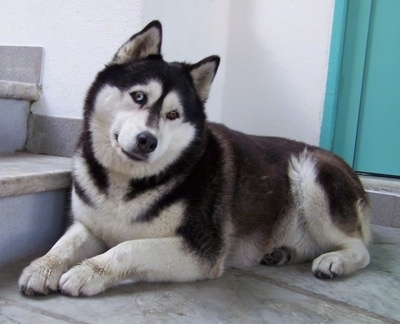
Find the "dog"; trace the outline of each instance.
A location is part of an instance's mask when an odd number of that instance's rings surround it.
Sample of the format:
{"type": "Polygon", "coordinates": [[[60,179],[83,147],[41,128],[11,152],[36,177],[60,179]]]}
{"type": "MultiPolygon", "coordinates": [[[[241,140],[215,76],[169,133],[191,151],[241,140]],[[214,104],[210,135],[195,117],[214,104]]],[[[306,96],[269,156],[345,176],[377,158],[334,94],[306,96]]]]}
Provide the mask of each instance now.
{"type": "Polygon", "coordinates": [[[220,277],[226,269],[233,267],[249,267],[261,264],[277,266],[312,261],[312,272],[317,278],[328,279],[347,275],[368,265],[370,258],[367,246],[370,236],[368,199],[359,178],[344,161],[332,153],[311,145],[282,138],[247,135],[206,120],[205,104],[220,61],[219,56],[210,56],[194,64],[164,61],[161,55],[162,27],[158,21],[153,21],[119,48],[112,60],[98,75],[88,91],[84,107],[83,131],[73,161],[73,183],[71,195],[72,223],[48,253],[34,261],[21,272],[18,289],[27,295],[44,295],[58,291],[69,296],[90,296],[98,294],[128,278],[150,282],[186,282],[220,277]]]}

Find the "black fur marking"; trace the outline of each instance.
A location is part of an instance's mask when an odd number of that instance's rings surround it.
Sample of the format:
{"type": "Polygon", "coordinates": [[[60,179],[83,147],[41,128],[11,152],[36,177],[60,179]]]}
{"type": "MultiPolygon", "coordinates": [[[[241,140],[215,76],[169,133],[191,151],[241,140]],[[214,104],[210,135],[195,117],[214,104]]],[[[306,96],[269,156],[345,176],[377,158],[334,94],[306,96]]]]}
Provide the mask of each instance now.
{"type": "Polygon", "coordinates": [[[223,165],[222,154],[222,150],[214,136],[209,133],[207,149],[187,180],[181,187],[181,193],[188,205],[183,224],[177,230],[177,234],[183,237],[186,243],[187,247],[203,258],[211,262],[216,261],[222,249],[224,243],[224,239],[222,234],[223,218],[223,211],[214,209],[214,206],[220,206],[224,191],[222,187],[224,181],[222,173],[223,165]],[[207,183],[207,186],[203,186],[202,183],[207,183]]]}
{"type": "Polygon", "coordinates": [[[156,186],[162,185],[170,181],[174,174],[167,172],[163,173],[163,174],[146,178],[140,179],[132,179],[130,182],[128,191],[125,195],[124,200],[127,201],[131,200],[135,198],[139,195],[149,190],[154,190],[156,186]]]}
{"type": "Polygon", "coordinates": [[[76,177],[73,177],[73,186],[76,194],[77,194],[81,201],[82,201],[87,205],[91,207],[94,207],[94,203],[92,201],[90,197],[86,191],[80,184],[76,177]]]}
{"type": "Polygon", "coordinates": [[[157,129],[159,126],[160,112],[162,109],[162,104],[166,94],[163,94],[158,100],[157,102],[153,104],[153,106],[149,109],[149,113],[148,118],[146,122],[146,126],[153,127],[151,128],[157,129]]]}
{"type": "MultiPolygon", "coordinates": [[[[81,136],[78,148],[82,148],[82,156],[86,161],[89,173],[94,183],[101,193],[107,194],[109,184],[106,170],[97,160],[94,155],[92,144],[92,134],[90,130],[91,116],[94,108],[94,104],[98,93],[101,89],[103,85],[99,82],[95,82],[90,89],[88,93],[85,101],[83,130],[81,136]]],[[[98,80],[101,73],[98,74],[98,80]]]]}
{"type": "Polygon", "coordinates": [[[158,183],[157,178],[158,177],[154,176],[153,177],[140,179],[132,179],[130,182],[128,190],[124,197],[124,200],[127,201],[131,200],[135,198],[146,191],[154,189],[154,188],[158,183]]]}
{"type": "Polygon", "coordinates": [[[179,200],[181,196],[180,194],[181,192],[181,188],[182,187],[178,186],[170,192],[166,194],[160,199],[155,202],[152,206],[141,215],[138,217],[138,221],[146,222],[151,220],[159,216],[159,215],[163,210],[179,200]]]}
{"type": "Polygon", "coordinates": [[[187,218],[185,224],[178,228],[177,233],[185,239],[188,247],[198,255],[212,262],[216,261],[223,246],[223,239],[221,235],[222,231],[221,219],[215,219],[214,201],[211,197],[208,202],[208,206],[202,206],[202,208],[198,208],[190,211],[191,215],[187,215],[187,218]]]}
{"type": "Polygon", "coordinates": [[[89,173],[96,186],[101,193],[107,194],[109,185],[107,173],[105,168],[99,163],[95,157],[91,147],[91,134],[88,130],[83,132],[82,137],[84,137],[86,132],[87,139],[84,139],[83,148],[83,156],[87,163],[89,173]]]}

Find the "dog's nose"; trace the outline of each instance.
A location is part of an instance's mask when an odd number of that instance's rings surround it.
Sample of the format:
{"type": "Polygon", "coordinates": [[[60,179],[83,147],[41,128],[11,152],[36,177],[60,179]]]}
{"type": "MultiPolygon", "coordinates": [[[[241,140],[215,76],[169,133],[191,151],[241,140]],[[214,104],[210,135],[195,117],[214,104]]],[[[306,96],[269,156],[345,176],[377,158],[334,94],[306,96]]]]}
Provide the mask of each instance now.
{"type": "Polygon", "coordinates": [[[149,132],[145,131],[140,133],[137,136],[137,145],[141,153],[147,154],[152,152],[156,149],[157,145],[157,138],[149,132]]]}

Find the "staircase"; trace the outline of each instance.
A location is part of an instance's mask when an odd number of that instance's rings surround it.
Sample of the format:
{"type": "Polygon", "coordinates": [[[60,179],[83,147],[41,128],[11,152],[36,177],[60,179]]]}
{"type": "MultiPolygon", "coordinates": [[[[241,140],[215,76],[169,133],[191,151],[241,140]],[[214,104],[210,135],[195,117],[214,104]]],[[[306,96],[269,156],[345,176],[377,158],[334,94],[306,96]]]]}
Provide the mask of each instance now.
{"type": "Polygon", "coordinates": [[[25,149],[29,137],[28,120],[34,120],[33,115],[29,112],[31,103],[39,98],[41,90],[40,76],[42,59],[42,49],[37,47],[0,46],[0,196],[0,266],[16,261],[20,259],[47,249],[57,240],[64,230],[67,211],[68,190],[71,181],[70,174],[72,166],[70,158],[65,157],[28,153],[25,149]]]}

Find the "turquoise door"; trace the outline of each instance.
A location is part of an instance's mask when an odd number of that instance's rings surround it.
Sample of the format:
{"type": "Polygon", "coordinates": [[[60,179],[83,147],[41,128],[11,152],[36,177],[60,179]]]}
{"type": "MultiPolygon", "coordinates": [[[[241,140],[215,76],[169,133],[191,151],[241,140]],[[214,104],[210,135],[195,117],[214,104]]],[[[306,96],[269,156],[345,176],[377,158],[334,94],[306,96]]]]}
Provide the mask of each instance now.
{"type": "Polygon", "coordinates": [[[338,0],[345,4],[346,16],[344,34],[344,42],[340,75],[340,89],[338,98],[332,146],[332,150],[343,157],[358,172],[388,176],[400,177],[400,0],[338,0]]]}

